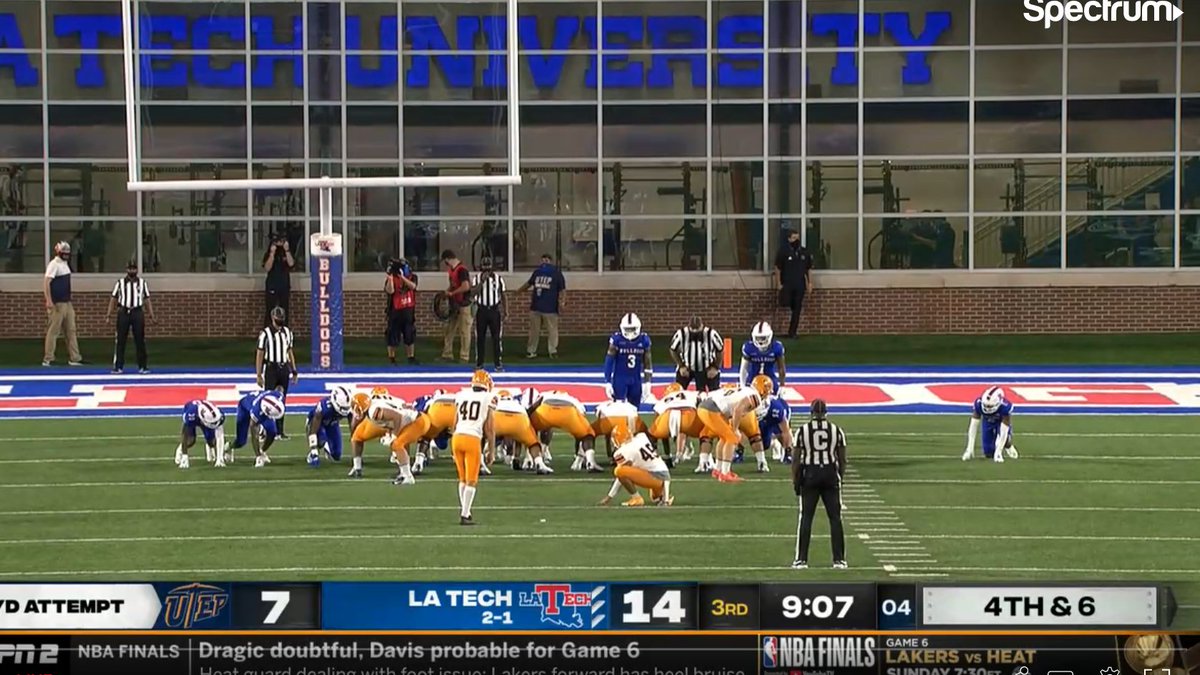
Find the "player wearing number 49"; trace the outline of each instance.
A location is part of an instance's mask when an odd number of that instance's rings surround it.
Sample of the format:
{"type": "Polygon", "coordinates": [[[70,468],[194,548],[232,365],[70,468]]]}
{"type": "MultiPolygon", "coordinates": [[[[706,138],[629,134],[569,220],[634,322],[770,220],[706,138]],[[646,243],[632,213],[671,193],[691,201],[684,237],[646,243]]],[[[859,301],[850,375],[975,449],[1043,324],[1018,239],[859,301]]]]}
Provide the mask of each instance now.
{"type": "Polygon", "coordinates": [[[971,460],[974,456],[974,447],[976,435],[982,423],[982,444],[984,457],[1002,464],[1006,454],[1011,459],[1017,459],[1018,453],[1012,441],[1011,422],[1011,415],[1013,411],[1013,404],[1005,399],[1003,389],[995,386],[986,390],[974,403],[972,416],[969,425],[967,445],[962,456],[963,461],[971,460]]]}
{"type": "Polygon", "coordinates": [[[204,400],[194,400],[184,405],[180,444],[177,448],[175,456],[176,465],[181,469],[189,469],[188,450],[195,444],[197,428],[199,428],[205,440],[207,461],[218,467],[224,467],[226,462],[224,434],[223,430],[224,414],[213,404],[204,400]]]}
{"type": "Polygon", "coordinates": [[[625,401],[636,407],[645,399],[651,398],[650,384],[653,372],[650,353],[651,343],[650,337],[642,333],[640,320],[636,314],[630,313],[623,316],[620,323],[620,330],[611,336],[605,359],[605,370],[606,394],[610,400],[625,401]]]}
{"type": "Polygon", "coordinates": [[[670,506],[674,500],[670,493],[670,473],[666,463],[655,451],[653,443],[643,432],[633,436],[626,426],[618,426],[612,430],[611,438],[616,449],[613,456],[614,461],[617,465],[614,471],[615,480],[609,492],[599,504],[607,506],[623,487],[632,497],[623,503],[624,506],[642,506],[646,502],[636,488],[644,488],[649,490],[654,504],[660,506],[670,506]]]}

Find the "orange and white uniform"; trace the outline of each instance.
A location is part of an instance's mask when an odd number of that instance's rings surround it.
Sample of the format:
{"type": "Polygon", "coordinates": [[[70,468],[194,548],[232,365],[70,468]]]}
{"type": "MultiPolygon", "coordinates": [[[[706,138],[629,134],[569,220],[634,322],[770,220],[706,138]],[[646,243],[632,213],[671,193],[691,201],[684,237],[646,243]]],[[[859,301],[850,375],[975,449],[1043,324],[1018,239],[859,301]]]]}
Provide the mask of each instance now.
{"type": "Polygon", "coordinates": [[[542,393],[542,401],[529,417],[535,430],[539,432],[554,429],[561,430],[569,434],[577,441],[594,437],[592,427],[587,418],[583,404],[571,395],[561,391],[551,391],[542,393]]]}
{"type": "Polygon", "coordinates": [[[496,437],[508,439],[525,446],[530,447],[539,445],[538,435],[534,429],[527,411],[519,400],[511,397],[498,397],[496,410],[493,416],[493,423],[496,437]]]}
{"type": "Polygon", "coordinates": [[[497,405],[496,396],[489,390],[472,389],[463,389],[455,396],[454,403],[456,411],[454,430],[451,440],[451,447],[460,482],[473,488],[477,484],[482,462],[483,443],[486,425],[497,405]]]}
{"type": "Polygon", "coordinates": [[[705,429],[705,433],[719,439],[725,443],[736,446],[739,442],[739,431],[749,439],[753,440],[761,437],[756,416],[754,412],[761,403],[762,398],[758,391],[750,387],[730,387],[714,392],[705,400],[700,402],[697,408],[697,414],[705,429]],[[742,412],[737,430],[731,425],[735,411],[740,408],[742,412]]]}
{"type": "MultiPolygon", "coordinates": [[[[650,490],[653,501],[669,504],[672,500],[669,496],[670,471],[666,463],[656,452],[652,441],[644,434],[640,433],[630,438],[627,433],[619,431],[614,438],[623,441],[615,451],[613,457],[616,464],[614,475],[617,479],[609,493],[609,499],[615,496],[622,484],[626,483],[650,490]]],[[[624,504],[631,506],[639,505],[644,502],[636,492],[634,498],[624,504]]]]}
{"type": "Polygon", "coordinates": [[[446,393],[431,398],[426,406],[425,415],[430,419],[430,428],[425,436],[425,440],[434,440],[444,432],[454,428],[456,418],[455,393],[446,393]]]}
{"type": "MultiPolygon", "coordinates": [[[[379,439],[387,434],[388,430],[372,421],[369,413],[361,418],[359,422],[354,428],[351,439],[353,443],[363,443],[367,441],[379,439]]],[[[394,405],[396,401],[383,387],[376,387],[370,394],[368,406],[378,401],[391,401],[394,405]]],[[[352,407],[355,400],[359,397],[352,398],[352,407]]]]}
{"type": "Polygon", "coordinates": [[[674,440],[681,434],[689,438],[699,438],[704,435],[705,428],[696,413],[700,400],[696,392],[684,390],[668,395],[655,404],[656,416],[648,431],[648,435],[654,440],[674,440]]]}
{"type": "Polygon", "coordinates": [[[390,445],[393,453],[398,453],[422,438],[429,428],[429,420],[425,415],[410,407],[399,404],[395,401],[381,398],[372,402],[368,412],[367,418],[373,425],[394,437],[390,445]]]}
{"type": "Polygon", "coordinates": [[[625,401],[608,401],[598,405],[596,409],[596,417],[591,425],[594,435],[607,437],[611,435],[616,427],[620,426],[625,428],[632,434],[647,432],[646,425],[641,421],[637,407],[625,401]]]}

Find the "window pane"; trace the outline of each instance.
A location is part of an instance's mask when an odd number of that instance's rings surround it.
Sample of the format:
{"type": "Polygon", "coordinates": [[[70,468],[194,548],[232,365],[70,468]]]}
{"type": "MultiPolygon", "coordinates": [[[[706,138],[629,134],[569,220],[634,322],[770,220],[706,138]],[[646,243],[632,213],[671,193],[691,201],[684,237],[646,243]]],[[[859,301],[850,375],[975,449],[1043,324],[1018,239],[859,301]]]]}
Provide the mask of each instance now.
{"type": "MultiPolygon", "coordinates": [[[[124,159],[126,155],[127,137],[124,106],[50,106],[49,111],[49,156],[56,158],[68,158],[72,157],[124,159]]],[[[41,145],[39,134],[31,134],[25,143],[41,145]]]]}
{"type": "MultiPolygon", "coordinates": [[[[189,39],[198,23],[212,18],[238,20],[244,22],[244,5],[240,3],[195,1],[159,2],[139,2],[138,8],[142,21],[149,24],[149,34],[143,37],[142,42],[149,45],[149,49],[168,51],[179,49],[192,49],[193,45],[189,39]],[[173,19],[181,20],[183,31],[177,31],[173,19]]],[[[245,46],[244,36],[233,35],[230,31],[218,30],[225,24],[216,24],[213,28],[210,43],[206,49],[217,50],[243,50],[245,46]]],[[[75,2],[74,12],[93,13],[115,9],[114,14],[120,15],[120,5],[116,3],[97,6],[90,2],[75,2]]]]}
{"type": "MultiPolygon", "coordinates": [[[[127,191],[128,171],[127,166],[118,164],[106,165],[82,164],[51,164],[50,169],[50,217],[80,218],[90,216],[136,216],[136,195],[127,191]]],[[[37,202],[41,204],[41,194],[37,195],[37,202]]],[[[40,182],[35,188],[40,192],[40,182]]]]}
{"type": "Polygon", "coordinates": [[[0,101],[35,101],[41,98],[40,56],[37,52],[17,53],[0,53],[0,101]]]}
{"type": "Polygon", "coordinates": [[[252,107],[252,141],[251,151],[254,158],[294,158],[299,159],[304,156],[304,110],[302,106],[267,106],[260,105],[252,107]]]}
{"type": "MultiPolygon", "coordinates": [[[[15,40],[9,40],[5,47],[18,49],[23,48],[36,49],[42,46],[42,36],[40,10],[41,6],[39,2],[27,0],[17,0],[16,2],[5,2],[5,12],[11,14],[17,30],[20,36],[19,44],[14,44],[15,40]]],[[[47,27],[52,35],[55,31],[52,24],[47,27]]]]}
{"type": "Polygon", "coordinates": [[[121,221],[59,220],[50,220],[51,242],[68,241],[72,248],[72,268],[79,273],[116,273],[123,272],[131,258],[136,259],[138,243],[136,222],[132,220],[121,221]]]}
{"type": "Polygon", "coordinates": [[[770,104],[769,109],[769,119],[770,127],[768,137],[768,151],[771,156],[800,156],[803,133],[801,126],[801,109],[800,104],[770,104]]]}
{"type": "MultiPolygon", "coordinates": [[[[300,104],[304,99],[304,81],[307,75],[311,82],[311,77],[306,72],[306,64],[298,45],[294,48],[286,51],[277,50],[250,54],[251,97],[255,101],[285,101],[300,104]]],[[[287,3],[268,3],[274,7],[287,7],[287,3]]],[[[258,16],[254,21],[266,21],[266,17],[258,16]]],[[[285,20],[276,25],[290,25],[285,20]]],[[[294,38],[298,44],[299,35],[294,38]]]]}
{"type": "MultiPolygon", "coordinates": [[[[143,193],[143,213],[147,216],[179,217],[183,218],[235,216],[245,218],[247,211],[247,194],[245,190],[216,190],[206,191],[194,190],[183,192],[169,192],[155,191],[143,193]]],[[[245,164],[194,164],[146,165],[143,170],[148,180],[187,180],[246,179],[245,164]]]]}
{"type": "Polygon", "coordinates": [[[1193,267],[1200,266],[1200,214],[1188,214],[1182,216],[1179,241],[1181,265],[1187,267],[1193,267]]]}
{"type": "Polygon", "coordinates": [[[1068,55],[1068,89],[1070,94],[1142,94],[1173,93],[1175,88],[1176,49],[1172,47],[1156,48],[1114,49],[1071,49],[1068,55]]]}
{"type": "Polygon", "coordinates": [[[413,0],[401,4],[406,31],[403,37],[406,49],[414,51],[429,51],[445,48],[438,46],[437,42],[445,42],[453,49],[465,50],[498,49],[502,45],[504,21],[497,22],[492,32],[480,29],[477,22],[459,22],[459,17],[488,16],[505,16],[505,6],[503,2],[483,0],[462,2],[413,0]]]}
{"type": "Polygon", "coordinates": [[[338,102],[342,100],[341,86],[342,82],[342,71],[339,57],[331,54],[321,54],[308,57],[308,96],[310,102],[338,102]]]}
{"type": "Polygon", "coordinates": [[[1182,56],[1181,67],[1181,89],[1183,93],[1200,93],[1200,47],[1184,47],[1182,56]]]}
{"type": "MultiPolygon", "coordinates": [[[[649,165],[605,163],[604,200],[607,213],[618,215],[688,215],[704,213],[705,168],[703,163],[692,165],[649,165]]],[[[675,229],[680,227],[676,220],[675,229]]]]}
{"type": "Polygon", "coordinates": [[[199,221],[180,219],[168,221],[145,221],[143,225],[145,240],[143,252],[143,270],[149,273],[211,273],[226,272],[244,274],[249,272],[247,254],[247,227],[245,221],[199,221]]]}
{"type": "MultiPolygon", "coordinates": [[[[824,52],[809,51],[807,61],[808,76],[807,80],[808,94],[809,98],[822,99],[857,98],[860,75],[858,67],[856,53],[852,51],[824,52]]],[[[798,54],[788,57],[787,68],[780,74],[787,73],[788,90],[793,97],[799,97],[801,62],[798,54]]],[[[773,70],[777,61],[772,62],[773,70]]],[[[773,80],[777,77],[772,73],[773,80]]]]}
{"type": "Polygon", "coordinates": [[[802,34],[805,23],[802,13],[803,9],[802,0],[769,0],[768,4],[769,20],[769,35],[767,41],[768,45],[773,48],[790,47],[802,47],[802,34]]]}
{"type": "Polygon", "coordinates": [[[43,117],[39,105],[2,105],[0,109],[0,156],[8,158],[27,158],[35,161],[44,154],[43,145],[43,117]]]}
{"type": "Polygon", "coordinates": [[[612,218],[604,221],[604,262],[606,270],[705,270],[707,266],[706,221],[701,217],[691,218],[612,218]]]}
{"type": "Polygon", "coordinates": [[[405,78],[403,95],[406,101],[450,102],[455,101],[489,101],[500,102],[506,100],[506,92],[501,75],[504,59],[501,52],[495,52],[490,56],[483,54],[405,52],[401,61],[405,78]]]}
{"type": "MultiPolygon", "coordinates": [[[[859,239],[857,218],[844,218],[810,217],[807,224],[806,249],[813,255],[815,269],[842,270],[858,270],[858,243],[859,239]]],[[[778,221],[784,229],[797,227],[796,221],[778,221]]],[[[778,251],[778,243],[772,250],[778,251]]]]}
{"type": "Polygon", "coordinates": [[[507,156],[507,114],[504,107],[482,106],[436,106],[414,105],[404,107],[404,158],[409,159],[489,159],[504,160],[507,156]]]}
{"type": "MultiPolygon", "coordinates": [[[[427,188],[410,188],[405,191],[406,214],[414,215],[453,217],[470,216],[504,216],[507,212],[507,192],[505,188],[457,187],[431,187],[427,188]]],[[[503,165],[485,163],[467,166],[442,167],[426,165],[406,167],[406,175],[443,176],[487,175],[504,173],[503,165]]]]}
{"type": "Polygon", "coordinates": [[[1016,154],[1061,152],[1061,103],[1057,101],[1034,102],[1014,101],[991,101],[976,103],[976,152],[980,154],[1016,154]]]}
{"type": "Polygon", "coordinates": [[[763,259],[763,220],[761,216],[747,218],[733,219],[715,219],[711,221],[713,260],[713,270],[762,270],[764,266],[763,259]]]}
{"type": "Polygon", "coordinates": [[[885,155],[964,154],[968,151],[968,102],[958,103],[884,103],[867,104],[864,109],[864,155],[885,155]]]}
{"type": "Polygon", "coordinates": [[[1174,209],[1174,193],[1175,163],[1173,158],[1096,158],[1085,160],[1067,160],[1068,183],[1076,187],[1067,194],[1067,211],[1129,210],[1163,210],[1174,209]]]}
{"type": "Polygon", "coordinates": [[[923,211],[964,212],[968,210],[967,200],[968,188],[968,165],[966,161],[941,161],[921,163],[909,162],[880,162],[867,160],[864,164],[864,211],[868,213],[895,213],[923,211]]]}
{"type": "Polygon", "coordinates": [[[1174,101],[1168,99],[1124,100],[1102,100],[1070,101],[1068,107],[1068,152],[1078,153],[1089,152],[1103,153],[1110,152],[1171,151],[1175,147],[1174,101]]]}
{"type": "Polygon", "coordinates": [[[1200,98],[1191,98],[1182,100],[1181,141],[1181,148],[1185,151],[1195,151],[1200,150],[1200,98]]]}
{"type": "MultiPolygon", "coordinates": [[[[842,155],[858,155],[858,123],[857,106],[853,104],[809,104],[807,110],[807,151],[809,155],[820,156],[842,155]]],[[[786,140],[798,147],[799,139],[793,142],[790,137],[786,140]]],[[[800,155],[799,151],[788,154],[800,155]]],[[[797,106],[795,113],[798,117],[799,111],[797,106]]]]}
{"type": "Polygon", "coordinates": [[[859,210],[858,204],[859,184],[857,162],[809,162],[806,174],[806,184],[808,192],[808,205],[810,213],[856,214],[859,210]]]}
{"type": "MultiPolygon", "coordinates": [[[[767,94],[770,98],[801,99],[804,79],[800,75],[802,69],[802,56],[799,51],[791,52],[773,52],[766,55],[769,62],[769,85],[767,94]]],[[[819,99],[823,93],[819,88],[813,88],[810,93],[819,99]]],[[[811,52],[809,57],[816,56],[817,52],[811,52]]],[[[812,84],[811,75],[808,82],[812,84]]]]}
{"type": "MultiPolygon", "coordinates": [[[[1080,44],[1090,44],[1164,42],[1173,43],[1176,38],[1176,26],[1174,22],[1161,20],[1165,16],[1160,12],[1157,20],[1147,21],[1130,21],[1125,19],[1125,13],[1122,11],[1120,21],[1104,22],[1081,21],[1072,23],[1068,35],[1069,43],[1073,45],[1080,44]]],[[[1134,6],[1142,3],[1125,3],[1134,6]]],[[[1130,11],[1135,8],[1127,7],[1130,11]]],[[[1182,2],[1174,4],[1182,5],[1182,2]]]]}
{"type": "Polygon", "coordinates": [[[596,214],[600,201],[597,195],[597,169],[594,162],[589,165],[581,164],[573,166],[531,166],[527,164],[522,166],[524,179],[521,184],[513,187],[514,193],[515,211],[517,215],[555,216],[564,217],[596,214]]]}
{"type": "Polygon", "coordinates": [[[705,132],[706,113],[703,105],[664,106],[629,106],[605,105],[604,110],[604,156],[614,158],[637,157],[703,157],[706,152],[705,132]]]}
{"type": "MultiPolygon", "coordinates": [[[[346,190],[349,203],[348,218],[391,216],[396,217],[392,224],[398,222],[400,192],[400,188],[371,187],[373,188],[350,188],[346,190]]],[[[349,166],[349,177],[393,177],[402,175],[399,162],[393,165],[349,166]]]]}
{"type": "MultiPolygon", "coordinates": [[[[968,45],[970,25],[968,9],[961,0],[927,0],[917,3],[906,0],[867,0],[867,13],[892,14],[893,18],[885,18],[876,30],[868,23],[867,37],[863,41],[864,46],[904,46],[913,44],[968,45]]],[[[853,30],[857,24],[857,16],[821,16],[830,14],[857,15],[859,3],[855,0],[811,0],[808,4],[811,47],[855,46],[851,44],[838,44],[837,37],[846,33],[838,31],[853,30]]]]}
{"type": "Polygon", "coordinates": [[[347,3],[343,26],[346,30],[346,52],[369,51],[397,51],[399,28],[397,18],[396,7],[393,3],[375,2],[362,2],[358,3],[347,3]]]}
{"type": "MultiPolygon", "coordinates": [[[[447,220],[427,224],[427,249],[435,251],[432,258],[426,260],[426,267],[432,266],[428,271],[443,271],[445,267],[440,267],[437,257],[442,250],[451,249],[472,270],[477,269],[479,259],[484,256],[491,256],[495,269],[506,269],[508,264],[507,247],[508,229],[505,221],[447,220]]],[[[425,288],[437,288],[441,280],[432,280],[425,288]]]]}
{"type": "Polygon", "coordinates": [[[210,158],[246,158],[246,110],[243,106],[157,105],[143,105],[140,110],[142,127],[141,138],[141,152],[145,159],[210,158]]]}
{"type": "Polygon", "coordinates": [[[1194,12],[1189,13],[1185,13],[1182,18],[1183,26],[1183,40],[1186,42],[1195,42],[1200,41],[1200,17],[1194,12]]]}
{"type": "Polygon", "coordinates": [[[593,105],[565,106],[554,105],[550,106],[521,106],[521,146],[523,158],[563,158],[594,157],[597,152],[598,133],[597,128],[597,108],[593,105]]]}
{"type": "Polygon", "coordinates": [[[25,217],[45,215],[42,163],[32,163],[26,164],[8,164],[0,165],[0,218],[16,218],[23,221],[25,217]]]}
{"type": "MultiPolygon", "coordinates": [[[[348,271],[355,272],[384,272],[390,259],[399,255],[400,245],[400,231],[398,219],[385,221],[349,219],[346,226],[348,271]]],[[[383,285],[381,280],[379,286],[381,291],[383,285]]]]}
{"type": "Polygon", "coordinates": [[[514,270],[531,270],[538,266],[542,253],[549,253],[562,269],[589,272],[597,270],[598,237],[596,220],[568,220],[533,219],[515,221],[514,270]]]}
{"type": "Polygon", "coordinates": [[[1068,218],[1068,267],[1173,267],[1174,216],[1128,215],[1115,216],[1068,218]]]}
{"type": "Polygon", "coordinates": [[[1182,156],[1183,173],[1181,177],[1181,209],[1188,210],[1200,210],[1200,157],[1192,156],[1182,156]]]}
{"type": "MultiPolygon", "coordinates": [[[[62,54],[50,53],[47,57],[47,73],[48,96],[50,100],[124,100],[124,83],[121,75],[123,67],[122,55],[118,53],[62,54]]],[[[6,80],[0,75],[0,95],[4,94],[6,80]]],[[[37,97],[39,88],[29,88],[28,92],[37,97]]]]}
{"type": "Polygon", "coordinates": [[[1062,44],[1062,23],[1055,23],[1048,30],[1041,24],[1027,21],[1024,17],[1024,8],[1019,4],[1010,0],[976,0],[976,43],[983,45],[1031,44],[1062,44]]]}
{"type": "Polygon", "coordinates": [[[347,157],[351,159],[399,159],[399,149],[398,107],[394,106],[351,106],[346,109],[347,119],[347,157]]]}
{"type": "Polygon", "coordinates": [[[714,194],[709,196],[712,200],[712,214],[719,216],[734,214],[763,214],[763,166],[761,162],[741,161],[713,163],[713,173],[712,182],[714,194]]]}
{"type": "Polygon", "coordinates": [[[975,178],[975,210],[982,212],[1003,212],[1060,211],[1062,190],[1061,163],[1056,159],[997,159],[976,163],[975,178]]]}
{"type": "Polygon", "coordinates": [[[1061,218],[1060,214],[1025,214],[1016,213],[1004,216],[977,218],[975,224],[975,269],[1014,268],[1060,268],[1061,218]]]}
{"type": "Polygon", "coordinates": [[[341,39],[343,24],[340,3],[330,2],[308,2],[307,7],[307,17],[306,24],[310,49],[337,50],[343,45],[341,39]]]}
{"type": "MultiPolygon", "coordinates": [[[[520,15],[532,17],[536,22],[536,29],[522,34],[521,51],[546,51],[554,49],[577,50],[586,50],[595,46],[589,44],[591,39],[588,33],[580,28],[574,31],[560,30],[555,22],[561,18],[567,22],[567,26],[574,26],[578,18],[594,16],[596,11],[595,2],[568,2],[560,1],[538,2],[522,0],[520,15]],[[529,38],[536,35],[536,41],[529,38]]],[[[491,5],[482,5],[481,9],[492,11],[501,16],[505,15],[505,9],[502,3],[491,5]]]]}
{"type": "Polygon", "coordinates": [[[612,69],[604,73],[603,88],[605,100],[620,101],[657,100],[661,99],[680,100],[704,100],[706,93],[706,61],[704,52],[678,52],[671,50],[653,54],[637,54],[626,57],[605,55],[603,60],[617,62],[612,67],[631,74],[619,78],[612,69]]]}
{"type": "Polygon", "coordinates": [[[0,241],[5,246],[0,251],[0,258],[3,262],[2,268],[5,273],[42,273],[46,264],[44,237],[46,222],[40,218],[26,218],[14,219],[6,216],[0,219],[0,241]]]}
{"type": "Polygon", "coordinates": [[[309,151],[310,157],[317,158],[339,159],[342,155],[341,130],[342,126],[341,107],[313,105],[309,107],[309,151]]]}
{"type": "Polygon", "coordinates": [[[760,103],[750,105],[713,105],[712,153],[714,157],[733,157],[760,156],[763,151],[763,142],[762,107],[760,103]]]}
{"type": "MultiPolygon", "coordinates": [[[[305,212],[305,192],[301,190],[254,190],[252,195],[254,207],[253,212],[254,216],[278,218],[285,220],[303,219],[305,212]]],[[[255,163],[252,167],[254,178],[300,178],[305,176],[303,164],[255,163]]],[[[313,207],[314,215],[317,210],[317,206],[314,202],[313,207]]]]}
{"type": "MultiPolygon", "coordinates": [[[[595,101],[597,97],[597,87],[587,85],[596,58],[592,55],[538,52],[521,54],[520,61],[521,102],[532,102],[548,100],[565,101],[595,101]]],[[[507,72],[506,54],[499,52],[487,57],[482,67],[491,69],[497,72],[507,72]]],[[[687,73],[675,67],[664,74],[674,77],[676,88],[684,86],[690,78],[687,73]]],[[[670,98],[668,94],[657,91],[652,94],[632,98],[670,98]]],[[[502,100],[507,96],[507,89],[502,89],[498,92],[502,100]]],[[[485,71],[484,78],[488,80],[493,76],[485,71]]]]}
{"type": "Polygon", "coordinates": [[[771,213],[800,213],[803,208],[802,196],[803,192],[803,181],[802,166],[799,161],[779,161],[770,163],[768,179],[769,183],[769,203],[771,213]]]}
{"type": "Polygon", "coordinates": [[[927,215],[899,218],[864,218],[864,269],[950,269],[967,267],[965,236],[967,225],[965,218],[946,218],[932,213],[927,215]]]}
{"type": "Polygon", "coordinates": [[[983,96],[1062,95],[1062,53],[1061,49],[1045,50],[1020,50],[976,51],[976,95],[983,96]]]}
{"type": "MultiPolygon", "coordinates": [[[[764,81],[765,59],[761,52],[741,52],[737,53],[719,52],[712,56],[712,80],[713,98],[720,100],[743,99],[762,99],[764,92],[764,81]]],[[[758,40],[762,37],[754,32],[754,39],[758,40]]],[[[731,21],[741,17],[732,17],[731,21]]]]}
{"type": "Polygon", "coordinates": [[[968,80],[970,68],[969,51],[940,51],[923,53],[909,50],[902,52],[867,52],[864,56],[864,97],[900,98],[968,96],[969,92],[968,80]]]}

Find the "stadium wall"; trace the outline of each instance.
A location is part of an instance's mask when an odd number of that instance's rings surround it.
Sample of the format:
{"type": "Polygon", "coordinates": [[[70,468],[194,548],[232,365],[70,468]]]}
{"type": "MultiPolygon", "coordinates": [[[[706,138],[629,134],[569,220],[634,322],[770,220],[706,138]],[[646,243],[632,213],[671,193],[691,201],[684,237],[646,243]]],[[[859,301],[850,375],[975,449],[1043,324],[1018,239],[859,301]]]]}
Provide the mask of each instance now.
{"type": "MultiPolygon", "coordinates": [[[[803,332],[825,334],[985,334],[1002,330],[1011,333],[1140,333],[1200,331],[1200,271],[1105,270],[996,273],[899,272],[868,274],[820,273],[814,276],[817,289],[806,304],[803,332]]],[[[603,275],[568,275],[568,303],[560,329],[566,335],[605,335],[625,311],[639,312],[648,333],[670,333],[697,312],[725,335],[741,336],[754,321],[775,319],[770,278],[756,274],[675,275],[627,272],[603,275]]],[[[160,323],[147,329],[153,337],[253,336],[263,323],[262,278],[188,275],[148,277],[160,323]]],[[[39,338],[45,330],[40,277],[0,276],[0,310],[6,316],[27,318],[0,322],[0,338],[39,338]]],[[[350,274],[346,279],[346,334],[350,337],[383,337],[384,301],[380,276],[350,274]]],[[[114,278],[87,275],[75,278],[75,306],[82,337],[111,337],[113,328],[102,321],[114,278]]],[[[308,335],[308,291],[293,291],[291,324],[300,337],[308,335]]],[[[510,336],[525,334],[527,296],[509,295],[511,313],[506,329],[510,336]]],[[[429,310],[435,290],[421,292],[418,303],[419,331],[427,336],[441,327],[429,310]]],[[[525,280],[524,275],[510,275],[506,280],[513,290],[525,280]]],[[[440,287],[441,276],[426,275],[426,287],[440,287]]],[[[292,288],[306,288],[303,277],[295,277],[292,288]]]]}

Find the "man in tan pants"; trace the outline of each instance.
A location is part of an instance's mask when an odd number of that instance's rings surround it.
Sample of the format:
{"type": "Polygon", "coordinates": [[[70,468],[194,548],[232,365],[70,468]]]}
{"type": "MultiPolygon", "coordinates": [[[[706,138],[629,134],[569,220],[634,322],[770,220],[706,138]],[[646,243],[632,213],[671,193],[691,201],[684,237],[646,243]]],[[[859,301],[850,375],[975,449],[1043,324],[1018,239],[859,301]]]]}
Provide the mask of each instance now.
{"type": "Polygon", "coordinates": [[[560,311],[565,305],[566,284],[561,270],[553,264],[552,257],[547,253],[542,255],[540,266],[533,271],[530,277],[517,291],[522,292],[532,289],[531,297],[529,334],[527,348],[527,358],[536,358],[538,351],[542,326],[546,327],[548,338],[548,353],[551,359],[557,357],[559,338],[558,332],[560,311]]]}
{"type": "Polygon", "coordinates": [[[71,248],[68,242],[63,241],[54,246],[54,256],[49,262],[46,269],[43,288],[45,305],[48,316],[48,323],[44,346],[43,366],[51,366],[54,360],[59,333],[65,334],[68,349],[69,365],[74,366],[82,365],[82,358],[78,345],[74,310],[71,300],[71,271],[69,263],[71,248]]]}
{"type": "Polygon", "coordinates": [[[471,341],[473,318],[471,311],[472,298],[470,272],[451,249],[442,251],[441,261],[448,268],[449,284],[447,292],[450,306],[450,314],[445,327],[443,347],[441,360],[453,360],[454,337],[459,337],[459,353],[461,362],[470,363],[471,341]]]}

